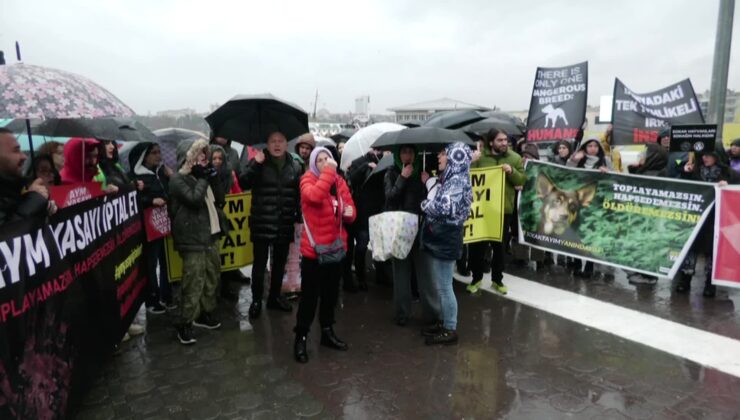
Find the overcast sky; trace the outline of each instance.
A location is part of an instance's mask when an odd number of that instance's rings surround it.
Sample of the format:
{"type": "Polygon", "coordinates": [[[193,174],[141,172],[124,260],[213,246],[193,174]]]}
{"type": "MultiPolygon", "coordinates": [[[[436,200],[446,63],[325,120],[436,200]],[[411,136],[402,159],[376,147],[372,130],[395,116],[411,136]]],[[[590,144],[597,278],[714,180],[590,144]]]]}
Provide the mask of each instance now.
{"type": "MultiPolygon", "coordinates": [[[[371,96],[371,113],[385,113],[391,107],[444,97],[507,110],[527,109],[537,66],[554,67],[589,60],[589,104],[598,105],[600,95],[611,95],[615,75],[635,92],[650,92],[689,76],[697,93],[709,89],[719,1],[711,0],[536,1],[528,0],[320,1],[198,1],[0,0],[0,49],[5,51],[7,62],[15,62],[14,42],[20,40],[24,62],[67,70],[88,77],[110,90],[138,113],[188,107],[202,111],[239,93],[273,93],[311,110],[315,89],[319,89],[319,106],[334,112],[354,111],[354,98],[366,94],[371,96]]],[[[740,70],[738,66],[740,12],[736,8],[729,87],[740,90],[740,70]]]]}

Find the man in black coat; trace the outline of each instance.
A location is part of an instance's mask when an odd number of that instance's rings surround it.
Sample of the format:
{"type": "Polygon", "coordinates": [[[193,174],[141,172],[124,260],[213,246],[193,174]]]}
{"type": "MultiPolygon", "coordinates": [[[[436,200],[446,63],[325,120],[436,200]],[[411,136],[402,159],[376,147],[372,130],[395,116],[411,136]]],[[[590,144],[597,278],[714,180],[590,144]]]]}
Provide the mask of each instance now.
{"type": "Polygon", "coordinates": [[[270,247],[273,251],[270,288],[266,308],[290,312],[292,307],[280,294],[290,244],[294,241],[294,225],[300,218],[300,178],[303,173],[301,165],[287,153],[287,140],[281,132],[274,132],[268,136],[266,150],[258,152],[254,158],[247,163],[239,178],[241,188],[252,190],[252,203],[249,224],[254,253],[254,261],[252,271],[252,286],[253,301],[248,312],[251,318],[258,318],[261,312],[265,272],[270,247]]]}
{"type": "Polygon", "coordinates": [[[0,127],[0,225],[30,218],[43,218],[47,216],[49,192],[41,179],[36,179],[26,188],[26,181],[22,175],[22,168],[27,158],[21,150],[16,138],[11,131],[0,127]]]}

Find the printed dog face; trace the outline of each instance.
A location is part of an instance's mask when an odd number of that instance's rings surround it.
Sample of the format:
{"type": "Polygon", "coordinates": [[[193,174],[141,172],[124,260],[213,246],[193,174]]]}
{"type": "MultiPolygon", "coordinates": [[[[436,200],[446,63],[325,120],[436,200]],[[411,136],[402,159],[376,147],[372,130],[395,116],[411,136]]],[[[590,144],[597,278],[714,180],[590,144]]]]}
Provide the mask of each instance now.
{"type": "Polygon", "coordinates": [[[561,235],[570,227],[574,225],[577,220],[579,211],[583,207],[588,207],[593,200],[596,192],[596,183],[590,183],[574,191],[565,191],[558,188],[544,173],[540,173],[537,178],[536,183],[537,196],[542,200],[543,204],[541,208],[541,221],[538,229],[539,233],[561,235]]]}

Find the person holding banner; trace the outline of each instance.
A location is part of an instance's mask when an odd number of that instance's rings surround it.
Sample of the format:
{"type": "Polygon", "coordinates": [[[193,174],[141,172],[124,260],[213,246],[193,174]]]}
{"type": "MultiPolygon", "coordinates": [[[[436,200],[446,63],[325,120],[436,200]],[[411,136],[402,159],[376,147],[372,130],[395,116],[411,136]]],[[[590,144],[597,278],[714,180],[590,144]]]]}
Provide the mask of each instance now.
{"type": "Polygon", "coordinates": [[[98,172],[93,181],[101,183],[101,188],[106,189],[108,185],[115,185],[118,189],[130,184],[130,181],[119,162],[118,147],[115,141],[109,140],[99,140],[98,148],[99,148],[98,157],[99,155],[98,172]]]}
{"type": "Polygon", "coordinates": [[[471,283],[467,288],[469,292],[476,293],[481,287],[484,269],[483,264],[486,247],[490,245],[493,249],[493,257],[491,263],[491,277],[494,289],[501,294],[507,294],[507,289],[503,282],[505,244],[509,243],[510,235],[508,228],[510,226],[514,211],[514,205],[516,192],[515,187],[523,186],[526,181],[526,176],[521,156],[509,148],[508,134],[500,129],[492,128],[486,135],[483,154],[476,154],[476,160],[472,163],[471,168],[483,168],[497,166],[502,166],[506,177],[504,197],[504,227],[503,242],[478,242],[469,245],[471,269],[473,277],[471,283]]]}
{"type": "MultiPolygon", "coordinates": [[[[422,179],[429,176],[422,172],[421,162],[417,157],[417,151],[415,147],[410,145],[402,145],[393,152],[394,165],[388,168],[384,177],[385,211],[400,211],[409,213],[419,216],[421,212],[421,203],[426,196],[426,189],[422,179]]],[[[394,292],[395,318],[397,325],[406,326],[411,313],[412,293],[412,277],[414,269],[418,279],[424,282],[429,282],[428,278],[421,276],[421,260],[418,252],[418,242],[415,242],[409,254],[405,259],[392,259],[394,292]]],[[[423,297],[424,317],[428,323],[437,320],[434,299],[434,294],[423,292],[434,289],[428,285],[420,287],[423,297]]]]}
{"type": "Polygon", "coordinates": [[[309,159],[309,170],[301,179],[301,204],[304,226],[301,238],[301,287],[302,295],[298,309],[295,329],[294,356],[299,363],[308,363],[308,355],[306,346],[307,336],[314,319],[317,305],[319,308],[319,320],[321,328],[321,345],[341,351],[348,351],[348,345],[337,337],[333,329],[335,321],[335,309],[338,299],[342,262],[347,250],[347,232],[344,226],[355,221],[357,214],[347,183],[337,173],[337,163],[328,149],[319,146],[311,152],[309,159]]]}
{"type": "Polygon", "coordinates": [[[730,168],[735,171],[735,176],[740,178],[740,138],[733,140],[730,149],[729,157],[730,163],[730,168]]]}
{"type": "Polygon", "coordinates": [[[438,156],[439,182],[431,186],[428,198],[420,204],[425,216],[422,226],[420,238],[423,266],[425,266],[436,290],[439,301],[439,312],[443,323],[427,326],[422,331],[427,345],[444,344],[454,344],[458,343],[457,324],[457,302],[453,287],[453,272],[456,261],[462,256],[463,234],[464,223],[468,218],[473,198],[470,170],[472,158],[471,150],[464,143],[455,143],[447,146],[438,156]]]}
{"type": "MultiPolygon", "coordinates": [[[[60,173],[62,184],[88,183],[93,181],[98,172],[99,151],[98,148],[99,142],[91,138],[71,138],[64,146],[64,156],[65,164],[60,173]]],[[[108,186],[110,190],[118,188],[108,186]]]]}
{"type": "MultiPolygon", "coordinates": [[[[680,293],[689,293],[691,285],[691,281],[695,272],[696,261],[699,255],[703,255],[705,259],[705,280],[703,296],[713,298],[716,294],[716,286],[712,285],[713,242],[715,225],[714,220],[714,209],[712,209],[686,257],[683,262],[676,289],[680,293]]],[[[719,160],[718,154],[713,151],[701,155],[696,164],[692,162],[685,163],[683,167],[683,178],[692,180],[715,183],[721,186],[727,186],[731,176],[731,169],[719,160]]]]}
{"type": "Polygon", "coordinates": [[[294,240],[294,225],[300,218],[300,192],[299,181],[303,171],[301,164],[287,153],[287,140],[281,132],[276,131],[268,135],[266,151],[258,151],[253,159],[249,161],[239,178],[240,185],[243,190],[252,189],[252,205],[249,220],[250,233],[253,244],[254,258],[251,287],[253,300],[249,309],[249,317],[254,320],[261,315],[265,276],[265,271],[271,247],[273,252],[271,259],[272,264],[270,284],[267,305],[268,309],[286,312],[292,312],[292,306],[280,295],[290,243],[294,240]]]}
{"type": "MultiPolygon", "coordinates": [[[[162,162],[160,146],[151,142],[141,142],[136,144],[129,154],[130,177],[142,185],[139,194],[142,206],[146,208],[167,206],[169,198],[169,177],[166,169],[162,162]]],[[[147,259],[147,273],[150,293],[146,301],[147,311],[153,314],[162,314],[168,309],[172,310],[176,308],[172,298],[166,261],[165,238],[158,238],[146,243],[145,248],[147,259]],[[157,276],[157,266],[159,262],[159,280],[157,276]]]]}
{"type": "Polygon", "coordinates": [[[27,187],[25,179],[22,175],[22,169],[27,158],[21,150],[16,138],[10,130],[0,128],[0,225],[30,218],[37,218],[42,221],[47,215],[47,208],[49,204],[49,192],[42,179],[37,178],[27,187]]]}
{"type": "MultiPolygon", "coordinates": [[[[591,138],[581,144],[577,152],[573,154],[568,162],[567,166],[595,170],[597,170],[603,173],[608,172],[612,170],[611,158],[607,157],[600,140],[595,138],[591,138]]],[[[584,278],[589,278],[593,276],[594,268],[594,263],[591,261],[581,261],[580,268],[576,268],[574,275],[584,278]]]]}
{"type": "Polygon", "coordinates": [[[178,338],[181,344],[188,345],[196,342],[193,332],[193,326],[210,329],[218,329],[222,325],[213,315],[216,305],[216,295],[220,273],[220,258],[218,248],[218,238],[228,232],[228,221],[222,209],[225,199],[218,177],[218,173],[208,162],[208,144],[205,140],[186,140],[177,145],[178,172],[172,176],[169,186],[169,193],[171,202],[172,232],[175,249],[182,255],[183,265],[180,305],[181,309],[179,324],[176,326],[178,338]]]}

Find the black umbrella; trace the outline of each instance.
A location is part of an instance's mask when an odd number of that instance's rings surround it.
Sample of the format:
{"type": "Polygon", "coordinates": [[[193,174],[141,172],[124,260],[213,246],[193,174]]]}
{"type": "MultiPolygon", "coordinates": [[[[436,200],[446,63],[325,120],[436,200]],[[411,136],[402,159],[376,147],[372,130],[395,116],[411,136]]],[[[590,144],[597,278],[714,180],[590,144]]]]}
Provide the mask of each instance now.
{"type": "Polygon", "coordinates": [[[419,120],[414,120],[412,121],[408,121],[400,124],[405,126],[408,128],[415,128],[424,125],[424,122],[419,120]]]}
{"type": "Polygon", "coordinates": [[[158,142],[158,138],[150,129],[140,122],[132,119],[120,118],[115,118],[114,120],[118,125],[118,139],[128,142],[158,142]]]}
{"type": "Polygon", "coordinates": [[[474,110],[458,110],[456,111],[452,111],[438,112],[433,115],[423,123],[423,127],[432,127],[450,129],[457,129],[487,118],[481,112],[474,110]]]}
{"type": "Polygon", "coordinates": [[[118,125],[113,119],[109,118],[95,119],[81,118],[79,119],[49,119],[44,121],[31,131],[37,134],[54,137],[72,137],[95,138],[102,140],[116,140],[118,136],[118,125]]]}
{"type": "Polygon", "coordinates": [[[336,142],[339,142],[348,140],[353,134],[357,132],[357,130],[355,129],[345,129],[340,132],[329,137],[336,142]]]}
{"type": "Polygon", "coordinates": [[[517,117],[500,111],[489,111],[480,113],[487,117],[484,119],[464,127],[463,130],[473,132],[479,134],[484,134],[493,128],[502,129],[511,135],[520,136],[524,135],[527,126],[517,117]]]}
{"type": "Polygon", "coordinates": [[[410,145],[419,146],[427,151],[441,149],[448,144],[457,142],[461,142],[472,147],[476,146],[475,142],[468,137],[463,131],[429,127],[416,127],[382,134],[372,145],[373,148],[388,150],[401,145],[410,145]]]}
{"type": "Polygon", "coordinates": [[[380,175],[385,173],[390,167],[394,165],[394,157],[391,153],[390,155],[383,156],[371,173],[368,176],[363,185],[368,183],[374,177],[380,176],[380,175]]]}
{"type": "Polygon", "coordinates": [[[263,94],[259,95],[237,95],[205,118],[214,133],[218,135],[247,145],[265,142],[271,132],[280,131],[289,139],[299,136],[309,131],[307,113],[297,105],[282,100],[270,94],[263,94]]]}

